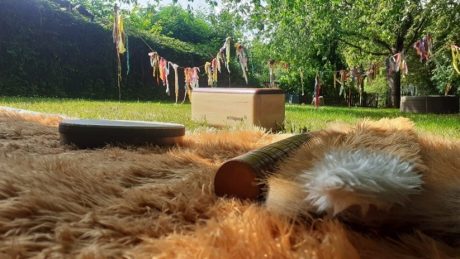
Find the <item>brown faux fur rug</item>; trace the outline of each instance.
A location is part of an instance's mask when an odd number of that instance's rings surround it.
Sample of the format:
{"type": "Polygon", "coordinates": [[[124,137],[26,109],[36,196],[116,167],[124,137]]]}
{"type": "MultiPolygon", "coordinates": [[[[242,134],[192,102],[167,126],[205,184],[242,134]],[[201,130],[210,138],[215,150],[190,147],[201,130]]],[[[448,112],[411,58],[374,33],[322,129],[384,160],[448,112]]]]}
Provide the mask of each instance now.
{"type": "Polygon", "coordinates": [[[281,135],[270,135],[258,130],[205,132],[188,133],[183,146],[172,148],[149,147],[126,149],[113,147],[97,150],[78,150],[59,145],[58,117],[47,117],[1,112],[0,117],[0,258],[244,258],[460,258],[460,250],[449,246],[417,232],[391,238],[369,233],[355,232],[336,220],[318,219],[310,223],[293,222],[269,213],[262,204],[215,198],[213,192],[213,178],[218,166],[225,160],[285,137],[281,135]]]}

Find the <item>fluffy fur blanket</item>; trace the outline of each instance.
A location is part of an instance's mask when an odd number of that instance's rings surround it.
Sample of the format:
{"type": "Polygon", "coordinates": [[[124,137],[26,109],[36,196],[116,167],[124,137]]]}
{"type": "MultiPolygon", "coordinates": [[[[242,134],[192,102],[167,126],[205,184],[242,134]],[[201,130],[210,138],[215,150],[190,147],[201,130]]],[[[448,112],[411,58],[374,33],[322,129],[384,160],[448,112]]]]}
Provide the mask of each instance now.
{"type": "MultiPolygon", "coordinates": [[[[187,134],[183,146],[171,148],[148,147],[127,149],[113,147],[97,150],[77,150],[60,145],[57,127],[58,117],[27,116],[3,112],[0,116],[0,258],[7,258],[188,258],[439,258],[460,257],[460,250],[432,238],[416,230],[395,236],[387,236],[371,231],[356,230],[336,218],[294,219],[271,212],[264,204],[216,198],[213,192],[213,179],[218,166],[225,160],[285,137],[280,135],[271,135],[255,130],[232,132],[197,132],[187,134]]],[[[432,138],[424,140],[429,145],[455,147],[444,140],[432,138]]],[[[458,152],[460,144],[456,143],[456,149],[437,151],[439,158],[447,158],[444,152],[458,152]]],[[[452,177],[458,180],[458,174],[452,177]]]]}

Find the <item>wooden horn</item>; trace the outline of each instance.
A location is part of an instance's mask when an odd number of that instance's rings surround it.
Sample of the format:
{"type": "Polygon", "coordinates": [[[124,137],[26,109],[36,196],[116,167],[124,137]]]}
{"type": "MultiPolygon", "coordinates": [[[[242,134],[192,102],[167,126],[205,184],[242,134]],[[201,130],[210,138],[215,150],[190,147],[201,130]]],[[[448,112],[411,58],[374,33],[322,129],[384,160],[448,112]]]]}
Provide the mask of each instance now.
{"type": "Polygon", "coordinates": [[[230,197],[244,199],[254,200],[263,198],[263,192],[264,186],[262,182],[279,161],[287,157],[290,152],[298,148],[312,139],[312,135],[308,133],[293,136],[249,152],[224,162],[217,171],[214,181],[214,188],[215,194],[219,197],[230,197]]]}

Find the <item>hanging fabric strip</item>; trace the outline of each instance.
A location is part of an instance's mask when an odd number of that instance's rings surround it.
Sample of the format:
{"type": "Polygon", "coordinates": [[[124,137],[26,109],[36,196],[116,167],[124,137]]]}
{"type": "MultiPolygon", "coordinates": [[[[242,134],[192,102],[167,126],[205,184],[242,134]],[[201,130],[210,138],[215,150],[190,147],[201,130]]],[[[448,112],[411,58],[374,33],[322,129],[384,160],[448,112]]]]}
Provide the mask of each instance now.
{"type": "Polygon", "coordinates": [[[392,70],[396,72],[399,72],[400,68],[401,60],[401,53],[398,53],[392,56],[392,70]]]}
{"type": "Polygon", "coordinates": [[[197,67],[193,67],[191,73],[191,88],[199,88],[199,75],[200,69],[197,67]]]}
{"type": "Polygon", "coordinates": [[[165,77],[166,81],[166,88],[167,86],[166,92],[168,95],[169,97],[170,93],[170,90],[168,77],[170,73],[170,70],[169,63],[168,61],[165,67],[166,75],[165,77]]]}
{"type": "Polygon", "coordinates": [[[231,56],[230,58],[231,52],[230,54],[231,48],[230,50],[231,46],[231,37],[227,37],[225,42],[224,45],[226,53],[226,67],[229,73],[230,73],[230,68],[229,63],[230,65],[230,60],[231,56]]]}
{"type": "Polygon", "coordinates": [[[119,96],[119,100],[121,100],[121,86],[122,76],[121,55],[126,52],[125,43],[124,45],[125,38],[125,34],[123,24],[123,20],[118,7],[116,4],[114,7],[114,19],[113,32],[112,34],[117,56],[117,84],[119,96]]]}
{"type": "Polygon", "coordinates": [[[349,72],[346,70],[340,70],[339,72],[340,74],[340,78],[342,86],[348,79],[349,77],[349,72]]]}
{"type": "Polygon", "coordinates": [[[339,92],[339,96],[340,96],[343,89],[343,81],[341,79],[341,70],[339,71],[334,71],[334,76],[335,80],[334,78],[335,86],[338,83],[340,86],[339,92]]]}
{"type": "MultiPolygon", "coordinates": [[[[157,84],[160,85],[160,79],[166,88],[166,92],[170,95],[170,92],[168,76],[170,72],[170,66],[172,66],[175,71],[175,80],[176,104],[178,101],[178,90],[179,86],[177,69],[180,67],[176,64],[172,63],[161,57],[143,40],[143,42],[153,51],[148,54],[152,70],[152,76],[157,79],[157,84]]],[[[221,71],[221,63],[225,64],[229,73],[230,73],[230,61],[231,37],[227,37],[223,46],[219,51],[216,56],[211,62],[207,62],[204,66],[205,72],[208,77],[208,84],[211,88],[217,85],[218,75],[221,71]]],[[[116,14],[114,14],[113,39],[117,47],[117,53],[128,51],[124,48],[125,36],[123,26],[122,18],[119,14],[117,5],[115,5],[116,14]],[[120,32],[124,36],[120,38],[120,32]]],[[[194,88],[199,87],[199,67],[192,68],[188,67],[184,69],[186,85],[185,84],[186,93],[183,102],[185,101],[187,93],[189,94],[189,98],[191,99],[191,90],[194,88]]],[[[243,45],[237,51],[240,62],[246,83],[248,83],[247,73],[248,69],[247,58],[243,45]]],[[[129,55],[127,58],[127,73],[129,73],[129,55]]],[[[119,60],[118,63],[119,71],[121,71],[121,65],[119,60]]]]}
{"type": "Polygon", "coordinates": [[[345,83],[347,80],[349,75],[347,70],[341,70],[339,71],[340,79],[340,85],[339,96],[343,95],[346,101],[345,83]]]}
{"type": "Polygon", "coordinates": [[[187,95],[188,85],[190,81],[190,78],[189,80],[188,75],[189,75],[188,70],[191,68],[188,67],[184,68],[184,78],[185,82],[184,89],[184,99],[182,101],[183,104],[185,101],[186,98],[187,100],[187,95]]]}
{"type": "Polygon", "coordinates": [[[127,53],[126,57],[127,69],[126,75],[129,75],[130,71],[130,60],[129,43],[128,36],[129,35],[125,34],[126,40],[126,55],[127,53]]]}
{"type": "Polygon", "coordinates": [[[150,58],[150,63],[152,67],[152,74],[153,78],[157,78],[157,83],[159,84],[158,80],[160,76],[159,77],[160,66],[159,68],[160,62],[160,58],[157,52],[151,52],[148,54],[150,58]]]}
{"type": "Polygon", "coordinates": [[[315,78],[314,95],[315,99],[314,100],[316,109],[317,108],[318,108],[320,104],[320,99],[319,97],[321,88],[321,84],[318,72],[315,78]]]}
{"type": "Polygon", "coordinates": [[[305,93],[304,92],[304,78],[303,69],[300,69],[300,73],[301,85],[301,89],[302,95],[303,97],[305,93]]]}
{"type": "Polygon", "coordinates": [[[189,97],[190,102],[191,101],[190,90],[191,74],[191,69],[190,67],[186,67],[185,69],[184,67],[184,76],[185,80],[184,91],[184,98],[182,102],[183,104],[185,101],[188,93],[189,97]]]}
{"type": "Polygon", "coordinates": [[[400,53],[398,53],[396,54],[391,56],[386,59],[387,77],[392,77],[394,73],[399,71],[400,67],[400,53]]]}
{"type": "Polygon", "coordinates": [[[217,62],[217,68],[219,73],[221,73],[221,63],[222,63],[226,64],[225,63],[224,59],[225,60],[222,55],[222,53],[223,52],[219,51],[216,56],[217,62]]]}
{"type": "Polygon", "coordinates": [[[389,58],[387,61],[387,64],[388,76],[392,76],[394,72],[400,72],[404,76],[408,75],[408,67],[405,58],[404,53],[400,52],[402,53],[397,53],[389,58]]]}
{"type": "Polygon", "coordinates": [[[119,11],[119,9],[117,5],[115,5],[114,8],[114,17],[113,32],[112,34],[113,38],[113,42],[115,45],[118,54],[122,54],[126,51],[124,45],[123,41],[124,39],[124,33],[123,22],[122,17],[119,11]]]}
{"type": "Polygon", "coordinates": [[[275,60],[271,59],[270,59],[268,63],[269,71],[269,77],[270,83],[269,83],[272,88],[275,86],[275,81],[274,83],[275,79],[274,70],[275,60]]]}
{"type": "Polygon", "coordinates": [[[248,79],[247,74],[248,68],[247,61],[247,57],[245,51],[245,49],[243,45],[239,43],[236,43],[235,45],[236,51],[236,55],[239,61],[241,68],[242,68],[243,76],[245,80],[246,84],[248,84],[248,79]]]}
{"type": "Polygon", "coordinates": [[[416,53],[419,57],[420,55],[420,61],[423,62],[424,58],[424,56],[421,40],[419,40],[415,42],[413,46],[416,51],[416,53]]]}
{"type": "Polygon", "coordinates": [[[169,83],[168,79],[169,73],[169,68],[168,61],[162,57],[161,56],[159,65],[160,69],[160,78],[162,81],[164,87],[165,85],[166,89],[166,92],[169,96],[170,94],[169,83]]]}
{"type": "Polygon", "coordinates": [[[118,53],[121,54],[125,53],[126,52],[125,43],[124,45],[125,35],[123,21],[123,19],[120,13],[118,11],[117,17],[118,15],[118,20],[117,18],[118,24],[117,41],[117,45],[118,53]]]}
{"type": "Polygon", "coordinates": [[[175,78],[175,103],[177,104],[178,101],[179,87],[178,70],[177,70],[179,66],[178,65],[171,62],[168,62],[168,66],[172,66],[173,70],[174,70],[175,78]]]}
{"type": "Polygon", "coordinates": [[[430,58],[431,54],[432,42],[432,38],[430,35],[426,35],[421,39],[414,43],[413,47],[415,48],[417,55],[418,55],[420,56],[420,60],[421,62],[426,61],[430,58]]]}
{"type": "Polygon", "coordinates": [[[223,64],[224,64],[227,69],[228,73],[230,73],[229,67],[228,67],[227,63],[226,54],[226,50],[225,45],[223,45],[225,46],[220,49],[218,55],[219,53],[219,59],[220,57],[221,64],[218,65],[220,68],[222,63],[223,64]]]}
{"type": "Polygon", "coordinates": [[[212,87],[213,85],[213,81],[212,77],[213,77],[212,73],[211,64],[210,62],[206,62],[205,65],[205,72],[208,78],[208,86],[212,87]]]}
{"type": "Polygon", "coordinates": [[[191,84],[192,82],[193,70],[192,68],[188,68],[187,75],[186,74],[187,85],[186,83],[188,98],[189,96],[189,101],[192,102],[192,98],[191,94],[192,90],[191,84]]]}
{"type": "Polygon", "coordinates": [[[451,45],[452,57],[452,62],[454,70],[459,74],[460,74],[459,63],[460,65],[460,47],[455,45],[451,45]]]}
{"type": "Polygon", "coordinates": [[[159,67],[159,72],[160,78],[162,82],[163,86],[166,86],[165,72],[166,74],[165,68],[167,61],[162,57],[160,58],[159,67]]]}
{"type": "Polygon", "coordinates": [[[400,53],[400,59],[399,70],[400,70],[402,75],[405,76],[409,75],[408,74],[408,67],[405,57],[404,53],[400,53]]]}
{"type": "Polygon", "coordinates": [[[217,84],[218,78],[217,61],[217,60],[215,57],[211,62],[212,78],[213,85],[217,84]]]}

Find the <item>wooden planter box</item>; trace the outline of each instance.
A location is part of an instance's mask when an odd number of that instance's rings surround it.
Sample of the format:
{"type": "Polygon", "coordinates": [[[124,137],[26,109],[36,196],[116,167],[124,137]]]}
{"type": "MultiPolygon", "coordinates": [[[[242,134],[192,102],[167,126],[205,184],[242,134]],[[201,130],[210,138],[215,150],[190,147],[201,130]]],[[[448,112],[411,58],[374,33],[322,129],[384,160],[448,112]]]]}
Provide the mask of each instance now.
{"type": "Polygon", "coordinates": [[[192,120],[197,121],[206,121],[209,125],[224,126],[231,126],[245,123],[275,130],[281,127],[284,121],[285,113],[285,98],[284,93],[281,89],[261,88],[194,88],[192,94],[192,120]]]}
{"type": "Polygon", "coordinates": [[[436,113],[440,114],[453,113],[459,113],[459,96],[404,96],[401,98],[400,111],[402,112],[425,113],[436,113]]]}

